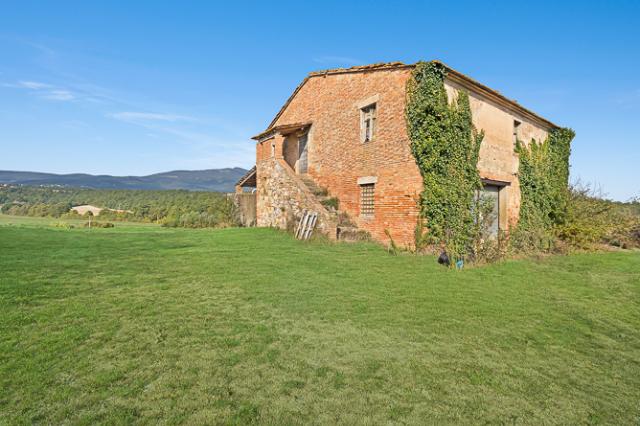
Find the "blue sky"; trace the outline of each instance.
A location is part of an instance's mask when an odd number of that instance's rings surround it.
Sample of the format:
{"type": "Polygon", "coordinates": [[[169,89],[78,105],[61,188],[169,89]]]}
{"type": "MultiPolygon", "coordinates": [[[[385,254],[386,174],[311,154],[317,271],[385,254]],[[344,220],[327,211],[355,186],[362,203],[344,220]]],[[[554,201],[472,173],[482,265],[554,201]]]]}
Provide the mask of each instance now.
{"type": "Polygon", "coordinates": [[[572,178],[597,185],[613,199],[623,200],[640,195],[640,96],[640,1],[523,2],[374,2],[370,1],[276,2],[54,2],[6,1],[0,8],[0,169],[135,175],[178,169],[198,169],[253,165],[254,147],[249,137],[264,129],[285,100],[310,70],[379,62],[438,59],[505,94],[556,123],[576,129],[572,155],[572,178]]]}

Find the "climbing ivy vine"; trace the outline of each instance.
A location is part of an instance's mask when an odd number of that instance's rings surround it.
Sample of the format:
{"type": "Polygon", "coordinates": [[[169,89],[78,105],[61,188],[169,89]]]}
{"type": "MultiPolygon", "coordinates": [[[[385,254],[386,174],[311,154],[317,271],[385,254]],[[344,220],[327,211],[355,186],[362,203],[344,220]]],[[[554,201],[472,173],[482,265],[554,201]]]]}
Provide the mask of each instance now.
{"type": "Polygon", "coordinates": [[[570,144],[575,135],[573,130],[565,128],[559,128],[550,131],[547,139],[542,143],[532,140],[527,146],[518,140],[515,149],[519,156],[519,178],[521,197],[520,214],[517,228],[514,234],[515,242],[524,249],[541,248],[549,248],[553,238],[553,228],[564,223],[567,214],[570,144]]]}
{"type": "MultiPolygon", "coordinates": [[[[473,127],[468,94],[459,90],[456,98],[450,103],[444,83],[446,68],[437,62],[421,62],[416,65],[407,86],[406,119],[411,148],[423,179],[423,190],[420,196],[420,217],[416,234],[416,247],[424,243],[442,245],[452,259],[457,260],[473,250],[471,246],[478,231],[477,219],[473,214],[478,212],[476,192],[482,186],[477,166],[480,148],[484,135],[473,127]],[[423,233],[425,221],[427,230],[423,233]]],[[[527,145],[517,140],[515,150],[519,156],[519,176],[521,196],[520,216],[513,240],[523,248],[544,248],[552,243],[554,228],[565,223],[567,212],[570,144],[575,135],[572,129],[559,128],[550,131],[547,139],[541,143],[533,140],[527,145]]]]}
{"type": "Polygon", "coordinates": [[[473,126],[468,94],[461,90],[450,104],[444,84],[446,70],[441,64],[434,62],[421,62],[416,65],[407,86],[406,117],[412,152],[422,175],[424,186],[420,198],[421,217],[417,230],[422,229],[422,225],[425,220],[428,230],[424,236],[421,231],[417,231],[416,246],[420,246],[420,241],[425,241],[431,244],[440,244],[454,260],[463,257],[469,250],[475,227],[473,208],[475,191],[482,187],[477,167],[480,146],[483,138],[483,133],[477,133],[473,126]]]}

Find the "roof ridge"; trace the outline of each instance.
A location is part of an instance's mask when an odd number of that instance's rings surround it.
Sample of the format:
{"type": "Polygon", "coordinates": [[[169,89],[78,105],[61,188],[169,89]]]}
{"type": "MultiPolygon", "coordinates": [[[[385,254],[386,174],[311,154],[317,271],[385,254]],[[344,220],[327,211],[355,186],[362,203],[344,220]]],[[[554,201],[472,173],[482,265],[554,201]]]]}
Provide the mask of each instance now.
{"type": "Polygon", "coordinates": [[[474,87],[475,91],[494,101],[514,109],[523,115],[547,126],[551,128],[558,128],[559,126],[532,111],[520,104],[515,100],[509,98],[499,92],[456,70],[445,63],[437,59],[427,60],[411,64],[407,64],[399,61],[393,62],[382,62],[366,65],[362,65],[345,68],[335,68],[318,71],[310,72],[296,88],[276,115],[271,122],[266,130],[270,130],[274,125],[291,101],[310,78],[341,74],[375,71],[394,70],[413,68],[419,63],[423,62],[439,64],[447,70],[447,75],[461,84],[474,87]]]}
{"type": "Polygon", "coordinates": [[[308,74],[309,77],[313,76],[317,76],[330,74],[345,73],[357,72],[366,71],[371,71],[385,69],[394,69],[398,68],[411,67],[415,66],[415,64],[406,64],[402,62],[398,61],[392,62],[380,62],[364,65],[359,65],[345,68],[343,67],[332,68],[323,70],[313,71],[308,74]]]}

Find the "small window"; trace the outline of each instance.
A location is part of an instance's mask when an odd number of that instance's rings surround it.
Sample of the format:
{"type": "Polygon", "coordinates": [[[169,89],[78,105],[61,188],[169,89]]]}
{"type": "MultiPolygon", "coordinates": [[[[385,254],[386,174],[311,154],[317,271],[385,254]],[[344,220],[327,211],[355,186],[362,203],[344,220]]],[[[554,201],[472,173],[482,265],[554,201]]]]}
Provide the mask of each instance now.
{"type": "Polygon", "coordinates": [[[271,146],[271,157],[275,157],[276,147],[275,143],[272,143],[271,146]]]}
{"type": "Polygon", "coordinates": [[[369,142],[373,140],[375,136],[376,128],[376,105],[375,103],[361,109],[361,138],[362,142],[369,142]]]}
{"type": "Polygon", "coordinates": [[[374,205],[375,183],[371,183],[367,184],[360,184],[361,192],[360,215],[370,217],[374,216],[374,205]]]}
{"type": "Polygon", "coordinates": [[[513,141],[514,145],[516,144],[519,139],[519,129],[521,125],[521,122],[517,120],[514,120],[513,129],[513,141]]]}

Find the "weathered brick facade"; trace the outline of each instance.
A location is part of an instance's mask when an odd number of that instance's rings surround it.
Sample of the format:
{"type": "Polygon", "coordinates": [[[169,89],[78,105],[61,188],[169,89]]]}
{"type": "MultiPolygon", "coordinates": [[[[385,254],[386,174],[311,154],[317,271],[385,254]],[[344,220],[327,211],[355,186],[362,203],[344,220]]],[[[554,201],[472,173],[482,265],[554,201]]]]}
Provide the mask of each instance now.
{"type": "MultiPolygon", "coordinates": [[[[285,227],[285,216],[297,217],[302,208],[322,209],[310,199],[311,193],[296,178],[299,167],[298,136],[307,132],[308,160],[308,175],[340,200],[340,210],[348,213],[359,227],[371,233],[374,239],[386,242],[386,229],[398,244],[412,246],[419,211],[417,203],[422,187],[422,179],[410,149],[405,120],[406,86],[413,66],[395,63],[310,74],[297,89],[266,131],[257,137],[256,161],[257,171],[257,207],[258,225],[285,227]],[[376,103],[375,135],[372,141],[363,142],[361,132],[361,108],[376,103]],[[369,218],[360,214],[361,182],[375,182],[375,214],[369,218]]],[[[517,220],[520,200],[517,176],[518,160],[514,150],[514,121],[519,122],[518,137],[524,141],[545,139],[548,131],[554,125],[465,76],[450,69],[445,83],[450,99],[461,89],[469,93],[474,125],[485,132],[479,163],[481,177],[501,186],[500,195],[500,227],[505,230],[517,220]]],[[[334,225],[326,214],[323,231],[333,237],[334,225]]]]}

